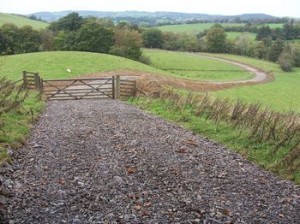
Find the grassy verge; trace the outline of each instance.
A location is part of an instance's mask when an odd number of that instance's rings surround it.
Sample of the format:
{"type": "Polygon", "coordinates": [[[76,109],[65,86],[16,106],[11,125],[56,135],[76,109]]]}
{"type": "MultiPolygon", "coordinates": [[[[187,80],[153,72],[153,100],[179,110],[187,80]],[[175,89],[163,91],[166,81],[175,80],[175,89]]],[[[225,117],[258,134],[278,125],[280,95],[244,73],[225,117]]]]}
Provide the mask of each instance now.
{"type": "Polygon", "coordinates": [[[188,97],[180,97],[176,99],[160,98],[148,98],[142,97],[129,100],[129,102],[168,120],[181,125],[199,134],[204,136],[240,153],[249,160],[256,163],[264,168],[273,172],[284,178],[292,180],[299,184],[300,182],[300,161],[299,148],[294,148],[290,146],[296,142],[290,142],[281,146],[277,142],[270,140],[258,140],[257,136],[253,135],[251,128],[236,128],[235,123],[230,123],[221,118],[218,119],[205,113],[197,113],[200,104],[197,104],[188,102],[188,97]]]}
{"type": "Polygon", "coordinates": [[[20,107],[13,109],[8,112],[1,115],[1,121],[0,140],[0,162],[8,158],[7,153],[7,149],[10,147],[15,149],[21,146],[25,141],[29,133],[32,124],[38,117],[40,113],[44,107],[44,102],[39,100],[37,97],[37,93],[33,92],[29,94],[29,95],[20,107]]]}

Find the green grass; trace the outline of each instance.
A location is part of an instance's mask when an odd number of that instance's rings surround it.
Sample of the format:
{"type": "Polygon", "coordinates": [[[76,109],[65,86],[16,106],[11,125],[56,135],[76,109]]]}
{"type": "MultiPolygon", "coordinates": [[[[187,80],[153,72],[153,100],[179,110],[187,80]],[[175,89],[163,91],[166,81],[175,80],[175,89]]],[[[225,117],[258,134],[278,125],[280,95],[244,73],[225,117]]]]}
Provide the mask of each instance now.
{"type": "Polygon", "coordinates": [[[25,142],[26,138],[29,134],[30,129],[32,124],[37,118],[43,109],[45,103],[37,99],[37,93],[32,92],[29,96],[24,102],[21,107],[1,115],[0,121],[2,122],[2,128],[0,132],[0,162],[7,158],[6,149],[8,145],[14,149],[19,147],[25,142]]]}
{"type": "MultiPolygon", "coordinates": [[[[203,31],[212,27],[216,23],[199,23],[195,24],[189,24],[171,25],[167,25],[155,27],[162,31],[178,33],[198,34],[199,32],[203,32],[203,31]]],[[[271,26],[269,27],[273,29],[276,28],[282,28],[283,24],[263,24],[261,25],[257,25],[258,27],[261,26],[266,25],[271,26]]],[[[243,26],[246,24],[232,23],[225,23],[220,25],[224,26],[222,27],[226,27],[231,26],[229,27],[236,26],[243,26]]]]}
{"type": "Polygon", "coordinates": [[[42,29],[46,28],[49,24],[44,22],[32,20],[24,17],[22,16],[15,15],[3,13],[0,13],[0,26],[1,26],[7,23],[11,23],[17,25],[15,26],[21,27],[27,25],[31,26],[36,29],[42,29]]]}
{"type": "MultiPolygon", "coordinates": [[[[231,39],[235,40],[235,39],[243,34],[244,33],[238,32],[227,32],[226,31],[227,39],[231,39]]],[[[253,41],[255,40],[256,36],[256,34],[254,33],[247,33],[253,41]]]]}
{"type": "Polygon", "coordinates": [[[176,77],[187,78],[195,80],[208,81],[217,81],[240,80],[247,79],[252,77],[252,74],[246,72],[239,67],[225,62],[218,61],[211,59],[203,57],[198,56],[194,54],[179,52],[175,52],[159,50],[154,50],[144,49],[143,52],[144,55],[150,58],[151,62],[151,66],[162,70],[167,71],[176,77]]]}
{"type": "MultiPolygon", "coordinates": [[[[200,23],[196,24],[190,24],[172,25],[167,25],[155,27],[162,31],[169,32],[179,33],[198,34],[198,33],[210,28],[212,26],[216,24],[214,23],[200,23]]],[[[242,26],[245,24],[230,23],[226,23],[228,24],[222,24],[223,27],[230,26],[242,26]]]]}
{"type": "Polygon", "coordinates": [[[286,73],[281,70],[277,64],[265,61],[252,58],[238,56],[232,55],[217,55],[213,54],[213,55],[245,63],[261,69],[265,71],[270,72],[274,75],[275,79],[274,81],[264,84],[240,87],[224,90],[218,91],[211,94],[217,97],[227,97],[233,99],[240,99],[247,102],[258,102],[262,105],[267,106],[275,110],[280,111],[288,111],[292,110],[300,113],[300,68],[295,68],[293,72],[286,73]]]}
{"type": "Polygon", "coordinates": [[[104,54],[81,52],[60,52],[44,52],[23,54],[3,57],[0,58],[0,77],[6,76],[10,79],[15,80],[20,79],[22,71],[38,72],[42,78],[52,79],[55,78],[63,78],[74,77],[85,74],[117,70],[130,69],[140,70],[146,72],[165,73],[161,71],[141,63],[120,57],[104,54]],[[71,73],[66,72],[67,69],[71,69],[71,73]]]}
{"type": "MultiPolygon", "coordinates": [[[[209,80],[222,81],[248,78],[250,74],[240,71],[227,73],[226,70],[241,70],[240,68],[229,64],[200,57],[188,53],[176,52],[171,53],[166,51],[143,49],[144,54],[151,58],[152,64],[155,68],[130,60],[119,57],[109,55],[83,52],[45,52],[8,56],[0,58],[0,77],[5,76],[13,80],[20,79],[22,70],[39,72],[42,78],[60,78],[75,77],[84,74],[125,69],[134,69],[146,72],[163,74],[168,76],[183,77],[198,80],[209,80]],[[223,70],[223,72],[201,71],[196,70],[223,70]],[[65,70],[69,68],[73,71],[69,73],[65,70]]],[[[300,69],[298,68],[290,73],[282,72],[277,64],[261,60],[233,55],[228,55],[212,54],[215,56],[224,57],[228,59],[239,61],[253,66],[274,74],[275,80],[269,83],[249,86],[239,87],[231,89],[213,92],[214,96],[228,97],[232,99],[241,99],[247,102],[258,102],[263,105],[268,106],[278,111],[286,111],[293,110],[300,113],[300,69]]]]}
{"type": "Polygon", "coordinates": [[[287,149],[283,148],[275,153],[272,153],[273,148],[272,144],[263,142],[264,143],[259,143],[249,137],[247,130],[240,131],[233,128],[232,125],[222,122],[218,124],[202,116],[196,116],[189,107],[177,109],[166,99],[151,99],[142,97],[136,100],[129,100],[128,102],[132,104],[137,105],[143,109],[150,111],[152,113],[170,121],[174,122],[187,128],[200,135],[204,136],[240,153],[249,160],[252,161],[268,170],[273,171],[284,178],[293,180],[297,183],[300,183],[300,171],[294,168],[292,164],[281,164],[277,167],[278,161],[281,161],[288,152],[287,149]]]}
{"type": "Polygon", "coordinates": [[[20,109],[14,110],[14,111],[3,115],[3,119],[5,124],[3,131],[5,133],[0,135],[0,142],[6,144],[14,145],[18,145],[18,143],[23,143],[25,140],[24,136],[28,135],[31,124],[31,122],[37,118],[39,112],[43,110],[44,103],[36,98],[36,93],[31,93],[29,97],[25,101],[20,109]]]}
{"type": "Polygon", "coordinates": [[[284,24],[280,24],[279,22],[279,24],[275,23],[274,24],[272,23],[268,23],[270,24],[265,24],[257,25],[258,27],[265,26],[269,26],[271,29],[282,28],[284,24]]]}

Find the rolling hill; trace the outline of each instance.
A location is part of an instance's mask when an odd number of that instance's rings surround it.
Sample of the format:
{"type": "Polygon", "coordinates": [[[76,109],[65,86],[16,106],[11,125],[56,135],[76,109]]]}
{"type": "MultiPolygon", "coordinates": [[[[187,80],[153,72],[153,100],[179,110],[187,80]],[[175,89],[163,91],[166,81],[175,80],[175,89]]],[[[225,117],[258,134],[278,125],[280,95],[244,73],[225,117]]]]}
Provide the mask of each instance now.
{"type": "MultiPolygon", "coordinates": [[[[134,19],[145,20],[146,17],[150,21],[154,20],[157,24],[160,23],[174,23],[191,21],[195,20],[199,20],[209,22],[223,21],[230,22],[234,22],[235,20],[244,21],[244,20],[253,22],[262,20],[267,21],[273,21],[279,18],[270,15],[262,14],[246,14],[229,16],[219,15],[213,15],[197,13],[191,13],[169,12],[154,12],[132,11],[109,12],[97,11],[74,11],[79,13],[82,17],[87,17],[91,16],[101,18],[110,18],[114,20],[127,19],[127,20],[134,19]]],[[[66,15],[73,11],[62,11],[60,12],[39,12],[31,14],[37,17],[49,22],[58,20],[60,18],[66,15]]]]}
{"type": "Polygon", "coordinates": [[[15,26],[21,27],[27,25],[31,26],[36,29],[41,29],[46,28],[49,24],[45,22],[33,20],[21,15],[17,15],[4,13],[0,13],[0,26],[1,26],[7,23],[11,23],[17,25],[15,26]]]}

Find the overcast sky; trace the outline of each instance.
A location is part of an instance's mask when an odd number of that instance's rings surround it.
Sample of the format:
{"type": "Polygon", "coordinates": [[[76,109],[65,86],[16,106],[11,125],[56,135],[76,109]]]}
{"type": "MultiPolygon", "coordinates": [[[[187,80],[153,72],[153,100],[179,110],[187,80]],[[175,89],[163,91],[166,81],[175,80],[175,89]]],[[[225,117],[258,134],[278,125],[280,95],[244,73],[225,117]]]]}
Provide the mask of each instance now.
{"type": "Polygon", "coordinates": [[[234,15],[246,13],[263,13],[281,17],[287,16],[300,18],[300,0],[0,0],[0,12],[27,14],[35,12],[44,11],[82,10],[111,11],[138,10],[141,11],[167,11],[180,12],[203,13],[211,14],[234,15]]]}

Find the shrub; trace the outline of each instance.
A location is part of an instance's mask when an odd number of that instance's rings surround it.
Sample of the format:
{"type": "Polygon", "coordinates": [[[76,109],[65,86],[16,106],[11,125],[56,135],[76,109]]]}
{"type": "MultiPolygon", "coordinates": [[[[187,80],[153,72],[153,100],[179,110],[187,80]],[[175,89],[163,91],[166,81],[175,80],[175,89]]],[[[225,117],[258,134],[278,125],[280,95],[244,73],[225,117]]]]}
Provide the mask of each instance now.
{"type": "Polygon", "coordinates": [[[0,81],[0,130],[2,130],[4,125],[3,114],[10,112],[10,111],[18,109],[27,97],[28,95],[28,91],[24,91],[23,87],[22,86],[18,86],[5,78],[1,78],[0,81]]]}
{"type": "Polygon", "coordinates": [[[283,71],[287,72],[291,72],[293,69],[293,60],[292,55],[287,52],[283,52],[279,57],[278,59],[278,63],[283,71]]]}
{"type": "Polygon", "coordinates": [[[140,56],[139,60],[142,64],[143,63],[147,65],[150,65],[151,63],[150,57],[143,55],[141,56],[140,56]]]}

